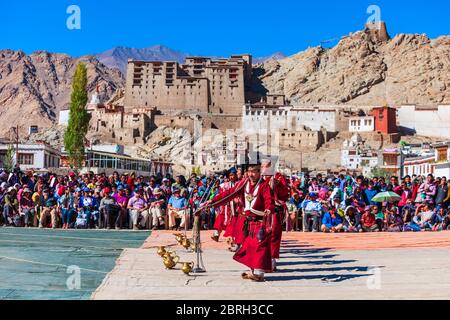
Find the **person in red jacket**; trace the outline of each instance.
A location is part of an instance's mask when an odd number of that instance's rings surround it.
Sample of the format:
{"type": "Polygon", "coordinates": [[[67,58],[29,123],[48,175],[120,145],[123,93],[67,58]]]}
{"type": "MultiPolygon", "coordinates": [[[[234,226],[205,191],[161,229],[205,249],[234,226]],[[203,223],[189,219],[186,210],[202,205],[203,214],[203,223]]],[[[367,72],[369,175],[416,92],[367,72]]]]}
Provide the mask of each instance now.
{"type": "Polygon", "coordinates": [[[207,203],[207,207],[213,206],[216,207],[223,205],[224,202],[228,202],[239,197],[246,204],[243,210],[244,222],[244,239],[242,245],[233,257],[234,260],[245,265],[251,269],[251,272],[242,273],[241,278],[259,282],[264,281],[264,273],[272,270],[270,246],[271,236],[271,227],[270,222],[275,209],[274,200],[269,185],[261,176],[261,167],[259,163],[255,165],[249,165],[248,172],[248,178],[241,181],[233,187],[217,195],[207,203]]]}
{"type": "Polygon", "coordinates": [[[262,162],[261,168],[262,174],[266,182],[268,183],[274,198],[275,206],[275,213],[273,216],[272,224],[271,243],[272,273],[276,271],[276,259],[280,259],[279,258],[282,235],[282,229],[283,221],[286,215],[287,208],[286,203],[289,199],[289,189],[286,181],[283,175],[279,173],[274,173],[274,169],[270,160],[266,160],[262,162]]]}
{"type": "Polygon", "coordinates": [[[376,222],[376,217],[374,213],[372,211],[370,206],[369,206],[364,209],[364,213],[361,218],[361,225],[364,232],[372,232],[379,231],[379,228],[376,222]]]}

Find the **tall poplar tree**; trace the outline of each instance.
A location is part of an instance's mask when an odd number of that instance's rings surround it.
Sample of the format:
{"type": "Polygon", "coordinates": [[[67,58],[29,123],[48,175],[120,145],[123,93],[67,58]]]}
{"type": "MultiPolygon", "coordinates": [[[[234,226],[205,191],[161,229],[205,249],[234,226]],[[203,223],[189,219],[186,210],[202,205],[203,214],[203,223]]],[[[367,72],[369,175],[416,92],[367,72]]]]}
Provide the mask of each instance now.
{"type": "Polygon", "coordinates": [[[69,161],[77,168],[81,167],[84,160],[85,154],[84,144],[89,125],[89,116],[86,109],[86,105],[88,101],[87,82],[87,70],[84,64],[81,63],[77,65],[72,82],[72,91],[70,105],[68,125],[64,137],[64,142],[65,148],[68,154],[69,161]]]}

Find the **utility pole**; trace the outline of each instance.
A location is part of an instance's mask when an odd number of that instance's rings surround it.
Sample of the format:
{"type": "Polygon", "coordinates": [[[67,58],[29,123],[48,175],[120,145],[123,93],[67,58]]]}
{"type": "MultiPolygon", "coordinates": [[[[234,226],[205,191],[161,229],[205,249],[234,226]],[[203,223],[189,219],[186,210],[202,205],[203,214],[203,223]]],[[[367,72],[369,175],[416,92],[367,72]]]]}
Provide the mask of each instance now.
{"type": "Polygon", "coordinates": [[[15,129],[15,133],[16,135],[15,139],[16,145],[16,154],[15,165],[19,165],[19,126],[17,125],[15,129]]]}

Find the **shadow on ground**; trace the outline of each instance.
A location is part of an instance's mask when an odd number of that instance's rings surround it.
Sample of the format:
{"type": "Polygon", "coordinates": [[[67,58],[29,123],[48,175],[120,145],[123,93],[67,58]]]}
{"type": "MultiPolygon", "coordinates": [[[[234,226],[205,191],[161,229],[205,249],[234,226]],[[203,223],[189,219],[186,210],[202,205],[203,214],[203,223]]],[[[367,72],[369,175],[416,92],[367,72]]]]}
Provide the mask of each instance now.
{"type": "MultiPolygon", "coordinates": [[[[280,252],[281,259],[277,264],[277,272],[272,274],[266,274],[266,281],[310,280],[320,280],[324,282],[340,282],[372,275],[371,270],[374,266],[357,266],[353,265],[345,266],[345,264],[354,264],[358,260],[350,259],[339,259],[339,254],[335,253],[331,248],[315,248],[311,245],[293,240],[283,240],[280,252]],[[290,275],[290,273],[302,273],[298,275],[294,274],[290,275]],[[288,258],[288,261],[282,261],[288,258]]],[[[384,266],[380,266],[382,269],[384,266]]]]}

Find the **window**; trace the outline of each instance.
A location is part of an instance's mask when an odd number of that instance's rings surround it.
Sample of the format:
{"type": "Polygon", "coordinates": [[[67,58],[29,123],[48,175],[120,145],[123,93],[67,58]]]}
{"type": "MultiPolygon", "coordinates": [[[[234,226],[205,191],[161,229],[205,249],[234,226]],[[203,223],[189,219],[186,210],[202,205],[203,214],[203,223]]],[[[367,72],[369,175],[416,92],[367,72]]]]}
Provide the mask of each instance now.
{"type": "Polygon", "coordinates": [[[34,163],[34,154],[23,153],[19,153],[18,160],[20,165],[33,165],[34,163]]]}
{"type": "Polygon", "coordinates": [[[439,162],[446,161],[447,159],[447,148],[438,148],[437,150],[438,154],[437,161],[439,162]]]}

